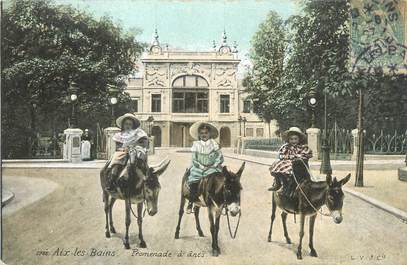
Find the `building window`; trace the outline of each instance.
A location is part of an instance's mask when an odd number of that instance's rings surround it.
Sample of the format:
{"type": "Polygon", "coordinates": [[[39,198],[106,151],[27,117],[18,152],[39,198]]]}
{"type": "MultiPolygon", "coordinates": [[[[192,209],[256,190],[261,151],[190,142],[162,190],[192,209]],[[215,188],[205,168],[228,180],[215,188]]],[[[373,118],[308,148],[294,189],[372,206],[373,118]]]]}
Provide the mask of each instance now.
{"type": "Polygon", "coordinates": [[[253,128],[246,128],[246,136],[249,137],[253,137],[254,135],[253,136],[254,130],[253,128]]]}
{"type": "Polygon", "coordinates": [[[264,129],[262,128],[257,128],[256,131],[256,137],[264,137],[264,129]]]}
{"type": "Polygon", "coordinates": [[[188,87],[186,88],[203,87],[209,87],[208,82],[202,77],[194,75],[186,75],[178,77],[174,80],[172,86],[176,88],[181,88],[188,87]]]}
{"type": "Polygon", "coordinates": [[[208,92],[206,91],[193,92],[185,91],[173,92],[173,113],[208,113],[208,92]]]}
{"type": "Polygon", "coordinates": [[[230,111],[230,95],[220,95],[220,113],[229,113],[230,111]]]}
{"type": "Polygon", "coordinates": [[[138,99],[132,99],[132,101],[133,105],[132,103],[133,112],[139,112],[138,105],[138,99]]]}
{"type": "Polygon", "coordinates": [[[161,112],[161,94],[152,94],[151,109],[152,112],[161,112]]]}
{"type": "Polygon", "coordinates": [[[251,111],[252,105],[250,100],[244,100],[243,103],[243,113],[250,113],[251,111]]]}

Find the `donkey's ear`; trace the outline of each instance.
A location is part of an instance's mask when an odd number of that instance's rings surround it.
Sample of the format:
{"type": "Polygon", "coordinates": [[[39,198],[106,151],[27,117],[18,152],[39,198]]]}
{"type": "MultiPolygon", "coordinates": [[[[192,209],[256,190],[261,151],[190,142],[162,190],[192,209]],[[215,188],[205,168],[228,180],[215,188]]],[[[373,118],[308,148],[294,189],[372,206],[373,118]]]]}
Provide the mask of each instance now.
{"type": "Polygon", "coordinates": [[[238,178],[240,178],[245,167],[245,162],[243,162],[240,168],[236,174],[238,178]]]}
{"type": "Polygon", "coordinates": [[[222,168],[222,172],[225,177],[229,176],[229,172],[226,166],[223,166],[222,168]]]}
{"type": "Polygon", "coordinates": [[[332,183],[332,175],[331,174],[327,174],[326,179],[327,184],[330,186],[332,183]]]}
{"type": "Polygon", "coordinates": [[[339,181],[339,182],[341,185],[341,186],[345,185],[350,179],[351,175],[350,172],[346,177],[339,181]]]}

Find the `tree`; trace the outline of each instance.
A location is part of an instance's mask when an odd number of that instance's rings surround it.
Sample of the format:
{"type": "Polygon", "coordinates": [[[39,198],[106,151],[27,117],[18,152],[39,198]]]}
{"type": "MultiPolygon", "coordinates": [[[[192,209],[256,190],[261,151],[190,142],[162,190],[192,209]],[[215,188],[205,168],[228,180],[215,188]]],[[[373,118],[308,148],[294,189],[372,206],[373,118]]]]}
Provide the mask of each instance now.
{"type": "MultiPolygon", "coordinates": [[[[61,130],[67,127],[69,112],[68,88],[70,81],[74,80],[81,87],[78,96],[81,116],[80,125],[86,125],[93,124],[102,119],[102,123],[106,123],[106,117],[109,117],[107,83],[115,83],[115,78],[120,74],[126,75],[132,72],[136,61],[142,51],[143,46],[135,40],[134,36],[123,31],[120,26],[114,25],[110,18],[104,17],[97,20],[84,12],[76,10],[68,6],[57,6],[46,0],[35,1],[23,0],[14,0],[4,11],[2,21],[3,38],[2,43],[3,67],[2,71],[3,93],[2,117],[3,153],[6,157],[19,157],[30,156],[36,135],[42,130],[61,130]]],[[[128,95],[121,95],[122,100],[129,101],[128,95]]]]}
{"type": "Polygon", "coordinates": [[[252,100],[254,104],[254,112],[262,119],[270,125],[271,120],[273,119],[274,113],[273,97],[278,93],[283,75],[283,67],[285,44],[285,29],[283,20],[277,13],[272,11],[268,15],[266,20],[260,24],[259,29],[255,34],[252,41],[252,49],[250,55],[253,63],[253,67],[249,72],[244,81],[244,85],[249,95],[248,98],[252,100]]]}

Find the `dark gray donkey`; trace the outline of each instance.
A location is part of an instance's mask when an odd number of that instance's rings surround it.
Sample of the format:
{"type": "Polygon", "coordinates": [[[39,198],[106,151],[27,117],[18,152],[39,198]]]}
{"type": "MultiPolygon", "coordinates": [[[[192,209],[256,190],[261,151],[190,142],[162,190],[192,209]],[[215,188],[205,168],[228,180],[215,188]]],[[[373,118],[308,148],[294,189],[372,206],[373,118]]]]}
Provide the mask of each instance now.
{"type": "MultiPolygon", "coordinates": [[[[199,236],[203,237],[204,236],[200,226],[199,217],[199,212],[200,206],[204,207],[208,207],[208,214],[210,225],[210,229],[212,237],[212,255],[217,257],[220,253],[220,249],[218,243],[218,237],[220,218],[223,209],[225,208],[228,222],[229,231],[232,238],[236,236],[238,225],[236,226],[236,230],[232,233],[229,220],[229,211],[231,216],[239,216],[240,221],[240,195],[242,188],[240,181],[242,173],[244,169],[245,163],[243,163],[237,173],[230,172],[225,165],[221,173],[214,173],[201,179],[199,185],[199,193],[202,199],[194,202],[195,206],[194,211],[196,226],[199,236]]],[[[187,182],[187,178],[189,174],[188,168],[187,171],[182,180],[181,199],[178,222],[175,234],[175,239],[179,239],[180,227],[186,201],[189,197],[189,190],[187,182]]]]}
{"type": "Polygon", "coordinates": [[[137,219],[139,230],[140,247],[145,248],[146,244],[143,238],[142,228],[143,208],[144,204],[146,204],[146,210],[151,217],[158,212],[158,197],[160,189],[159,176],[165,171],[171,160],[163,160],[159,165],[149,167],[146,162],[136,158],[134,153],[130,152],[128,161],[119,178],[120,185],[116,188],[115,192],[108,192],[106,189],[110,172],[108,165],[109,161],[101,170],[100,175],[101,184],[103,191],[103,197],[106,220],[105,233],[106,237],[109,238],[111,233],[116,233],[113,223],[112,214],[112,209],[115,202],[118,199],[125,201],[125,219],[126,231],[124,241],[124,246],[126,249],[130,249],[129,238],[129,228],[131,221],[130,210],[137,219]],[[137,204],[137,217],[134,213],[131,207],[132,204],[137,204]]]}
{"type": "Polygon", "coordinates": [[[314,248],[313,241],[313,236],[315,220],[318,213],[323,205],[326,205],[330,214],[324,214],[332,217],[335,223],[339,224],[343,221],[342,212],[344,194],[341,187],[348,182],[351,176],[350,174],[339,181],[335,178],[332,179],[332,175],[327,175],[326,181],[316,182],[312,182],[309,178],[309,174],[308,167],[301,159],[293,160],[293,172],[294,180],[298,186],[295,192],[295,196],[290,196],[278,191],[273,192],[272,201],[272,206],[271,223],[267,241],[271,242],[272,230],[277,205],[282,211],[281,215],[284,232],[287,244],[291,244],[286,225],[287,213],[300,215],[300,222],[299,243],[297,251],[297,258],[302,260],[302,241],[304,234],[304,229],[305,217],[309,215],[309,238],[310,256],[317,257],[317,253],[314,248]]]}

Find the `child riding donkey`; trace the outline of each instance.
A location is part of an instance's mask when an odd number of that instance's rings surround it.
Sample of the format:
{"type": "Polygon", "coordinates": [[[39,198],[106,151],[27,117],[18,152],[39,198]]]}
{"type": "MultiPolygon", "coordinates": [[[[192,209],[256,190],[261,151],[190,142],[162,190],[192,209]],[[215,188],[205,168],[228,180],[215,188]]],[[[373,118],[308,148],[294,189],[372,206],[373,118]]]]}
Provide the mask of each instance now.
{"type": "Polygon", "coordinates": [[[189,203],[187,209],[187,213],[192,213],[193,202],[198,200],[198,189],[201,178],[205,177],[213,173],[218,172],[218,173],[222,172],[222,164],[224,160],[219,144],[214,139],[218,137],[218,131],[216,127],[209,123],[203,122],[195,122],[190,129],[190,134],[195,140],[191,149],[192,153],[192,164],[190,168],[187,172],[188,176],[188,183],[190,192],[189,199],[189,203]]]}
{"type": "Polygon", "coordinates": [[[107,190],[111,192],[115,191],[117,184],[118,177],[125,166],[129,157],[129,152],[135,152],[135,156],[138,161],[143,161],[144,165],[147,166],[147,156],[148,140],[148,136],[145,131],[140,128],[140,122],[132,113],[127,113],[117,119],[116,123],[119,128],[121,128],[121,132],[116,133],[113,137],[113,139],[116,143],[116,151],[113,155],[109,164],[108,169],[111,169],[111,172],[107,190]]]}
{"type": "Polygon", "coordinates": [[[288,185],[293,182],[292,164],[293,160],[298,159],[302,159],[308,167],[308,161],[312,156],[312,152],[305,143],[306,139],[306,135],[297,127],[292,127],[283,133],[282,137],[286,142],[279,150],[279,160],[274,163],[270,168],[271,175],[274,177],[274,183],[272,187],[267,190],[272,191],[276,191],[283,187],[283,193],[287,195],[293,197],[295,190],[291,189],[291,185],[288,185]],[[290,195],[288,191],[288,190],[291,190],[290,195]]]}

